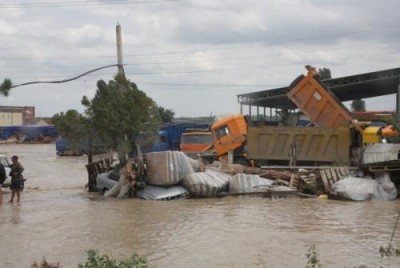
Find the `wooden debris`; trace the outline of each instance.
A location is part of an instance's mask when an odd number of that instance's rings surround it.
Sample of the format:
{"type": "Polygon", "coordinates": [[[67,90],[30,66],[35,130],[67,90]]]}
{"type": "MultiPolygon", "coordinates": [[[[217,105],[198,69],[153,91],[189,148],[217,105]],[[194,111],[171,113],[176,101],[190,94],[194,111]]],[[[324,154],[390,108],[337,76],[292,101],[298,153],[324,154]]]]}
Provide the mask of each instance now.
{"type": "MultiPolygon", "coordinates": [[[[325,166],[296,166],[292,167],[286,166],[262,166],[261,168],[251,167],[245,167],[242,173],[249,174],[258,175],[263,178],[274,180],[274,185],[284,185],[308,193],[318,194],[330,192],[333,184],[339,180],[350,175],[354,168],[346,166],[341,167],[325,166]]],[[[227,166],[220,166],[219,170],[233,175],[241,171],[238,167],[237,169],[227,168],[227,166]]],[[[214,168],[219,168],[214,166],[214,168]]]]}
{"type": "Polygon", "coordinates": [[[314,195],[304,194],[297,191],[281,191],[267,190],[263,190],[265,191],[249,192],[233,192],[229,193],[225,192],[221,192],[217,194],[217,197],[237,196],[247,196],[245,195],[251,196],[255,196],[260,195],[264,197],[271,197],[274,195],[278,196],[278,195],[282,196],[289,195],[287,196],[293,195],[301,197],[310,198],[315,198],[318,196],[314,195]]]}
{"type": "Polygon", "coordinates": [[[350,172],[348,168],[349,167],[333,167],[325,169],[324,169],[320,171],[320,173],[324,186],[326,192],[330,192],[334,183],[344,178],[345,177],[350,176],[350,172]]]}

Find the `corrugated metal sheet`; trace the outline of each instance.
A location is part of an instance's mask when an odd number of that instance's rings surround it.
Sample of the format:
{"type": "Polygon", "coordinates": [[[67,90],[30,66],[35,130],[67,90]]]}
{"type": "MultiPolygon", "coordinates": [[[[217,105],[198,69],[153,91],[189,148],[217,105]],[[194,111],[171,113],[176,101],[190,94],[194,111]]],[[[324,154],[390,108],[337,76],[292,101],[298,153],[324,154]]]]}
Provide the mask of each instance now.
{"type": "Polygon", "coordinates": [[[186,176],[183,181],[183,185],[189,190],[191,196],[199,198],[211,197],[215,197],[219,192],[228,190],[230,175],[225,173],[207,169],[206,172],[193,173],[186,176]]]}
{"type": "Polygon", "coordinates": [[[378,143],[374,144],[369,144],[365,147],[362,158],[362,164],[368,164],[384,162],[397,160],[399,159],[400,145],[400,144],[393,144],[378,143]]]}
{"type": "Polygon", "coordinates": [[[199,169],[199,161],[191,159],[182,152],[178,151],[166,151],[162,152],[158,152],[148,153],[144,154],[145,161],[147,166],[146,183],[154,185],[164,186],[180,184],[185,176],[188,174],[195,172],[199,169]]]}
{"type": "Polygon", "coordinates": [[[264,189],[259,187],[273,185],[271,184],[275,181],[269,179],[261,178],[260,176],[256,175],[240,173],[239,173],[235,175],[230,179],[229,192],[254,192],[259,191],[264,189]]]}

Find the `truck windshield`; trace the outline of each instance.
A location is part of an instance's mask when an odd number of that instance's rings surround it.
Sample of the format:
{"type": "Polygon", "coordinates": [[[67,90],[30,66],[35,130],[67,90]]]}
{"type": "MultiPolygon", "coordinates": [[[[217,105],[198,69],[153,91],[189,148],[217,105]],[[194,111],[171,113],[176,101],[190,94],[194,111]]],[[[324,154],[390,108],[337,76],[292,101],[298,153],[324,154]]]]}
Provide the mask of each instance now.
{"type": "Polygon", "coordinates": [[[182,144],[211,144],[212,142],[212,138],[211,134],[205,134],[199,135],[201,134],[191,134],[189,135],[182,135],[181,145],[182,144]]]}

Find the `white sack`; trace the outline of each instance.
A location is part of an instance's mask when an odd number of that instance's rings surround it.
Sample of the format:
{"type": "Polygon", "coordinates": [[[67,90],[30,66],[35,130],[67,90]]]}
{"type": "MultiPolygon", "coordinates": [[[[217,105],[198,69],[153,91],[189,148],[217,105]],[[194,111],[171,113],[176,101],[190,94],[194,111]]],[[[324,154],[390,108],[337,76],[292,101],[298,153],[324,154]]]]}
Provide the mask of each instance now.
{"type": "Polygon", "coordinates": [[[346,199],[358,201],[371,200],[392,200],[396,199],[397,195],[397,191],[388,174],[384,172],[380,172],[384,174],[377,174],[378,176],[374,179],[367,177],[363,178],[355,177],[347,177],[343,179],[338,181],[332,185],[332,191],[342,198],[346,199]]]}

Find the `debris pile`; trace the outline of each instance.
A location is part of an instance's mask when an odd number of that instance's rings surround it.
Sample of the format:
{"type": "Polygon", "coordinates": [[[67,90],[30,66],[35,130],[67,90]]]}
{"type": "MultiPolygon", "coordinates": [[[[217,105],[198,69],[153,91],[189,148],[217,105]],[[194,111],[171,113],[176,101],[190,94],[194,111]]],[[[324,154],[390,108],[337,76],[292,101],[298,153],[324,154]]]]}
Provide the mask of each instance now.
{"type": "MultiPolygon", "coordinates": [[[[324,195],[334,199],[343,199],[359,201],[368,200],[393,200],[397,198],[397,191],[387,172],[376,172],[374,178],[370,176],[364,176],[360,170],[354,167],[334,167],[328,166],[293,168],[284,166],[266,167],[257,168],[217,161],[206,166],[199,159],[195,160],[178,151],[167,151],[161,152],[144,154],[146,170],[143,183],[150,186],[151,191],[164,191],[164,195],[169,196],[163,189],[173,188],[178,186],[185,190],[189,193],[181,196],[199,198],[234,196],[259,196],[275,198],[302,197],[316,197],[324,195]]],[[[120,171],[118,183],[105,193],[105,196],[122,198],[128,196],[133,192],[139,198],[143,187],[139,186],[140,178],[137,161],[133,160],[128,162],[126,166],[120,171]]],[[[169,201],[173,197],[167,197],[169,201]]]]}

